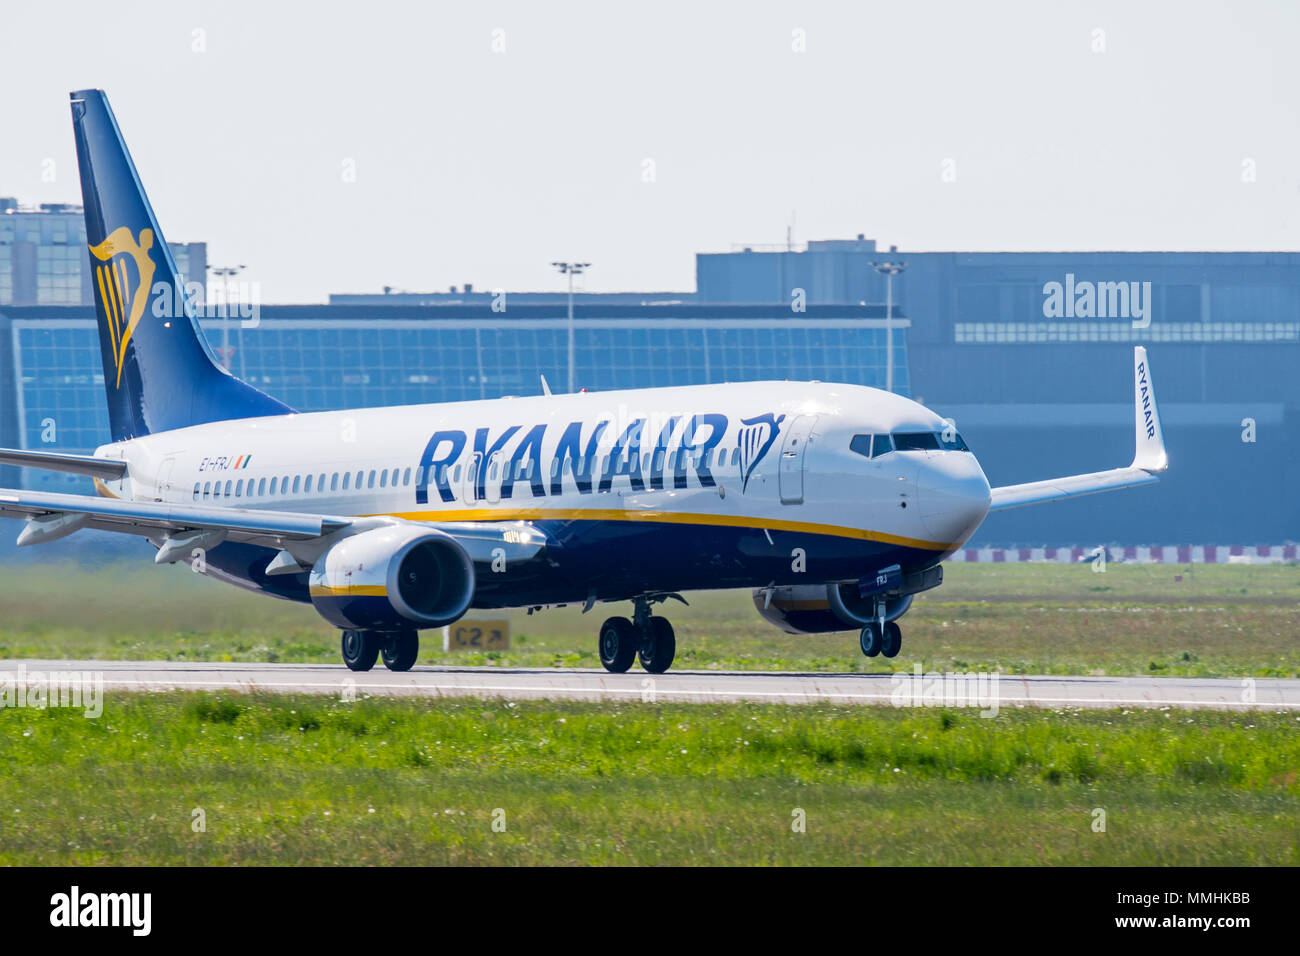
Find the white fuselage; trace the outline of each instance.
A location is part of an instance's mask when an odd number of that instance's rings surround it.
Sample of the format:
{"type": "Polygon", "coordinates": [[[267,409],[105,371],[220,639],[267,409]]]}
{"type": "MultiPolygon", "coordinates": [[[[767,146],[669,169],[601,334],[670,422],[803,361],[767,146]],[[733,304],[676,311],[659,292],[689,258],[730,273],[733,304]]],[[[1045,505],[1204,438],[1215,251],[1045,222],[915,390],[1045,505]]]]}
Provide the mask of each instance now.
{"type": "MultiPolygon", "coordinates": [[[[125,498],[336,515],[391,515],[417,522],[495,521],[599,522],[617,529],[644,522],[675,529],[674,548],[691,529],[746,529],[771,539],[772,532],[904,547],[932,565],[961,546],[982,522],[989,505],[989,484],[971,452],[940,450],[898,451],[870,458],[851,450],[854,435],[941,431],[950,425],[916,402],[869,387],[819,383],[761,382],[546,396],[301,414],[220,422],[174,430],[99,448],[97,456],[125,458],[129,477],[100,487],[102,492],[125,498]]],[[[818,569],[841,579],[872,569],[818,569]]]]}

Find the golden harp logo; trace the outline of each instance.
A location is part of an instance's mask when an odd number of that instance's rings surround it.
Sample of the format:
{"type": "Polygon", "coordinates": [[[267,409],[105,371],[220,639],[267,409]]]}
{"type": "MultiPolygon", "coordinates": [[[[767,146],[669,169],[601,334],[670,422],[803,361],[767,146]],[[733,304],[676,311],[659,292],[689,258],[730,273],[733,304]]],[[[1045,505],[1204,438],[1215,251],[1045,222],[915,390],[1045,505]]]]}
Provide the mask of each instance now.
{"type": "Polygon", "coordinates": [[[127,346],[146,308],[155,266],[150,254],[154,239],[152,229],[142,229],[137,240],[127,227],[119,227],[98,244],[89,246],[90,254],[101,262],[95,264],[96,281],[102,305],[106,316],[117,373],[116,387],[119,387],[127,346]]]}

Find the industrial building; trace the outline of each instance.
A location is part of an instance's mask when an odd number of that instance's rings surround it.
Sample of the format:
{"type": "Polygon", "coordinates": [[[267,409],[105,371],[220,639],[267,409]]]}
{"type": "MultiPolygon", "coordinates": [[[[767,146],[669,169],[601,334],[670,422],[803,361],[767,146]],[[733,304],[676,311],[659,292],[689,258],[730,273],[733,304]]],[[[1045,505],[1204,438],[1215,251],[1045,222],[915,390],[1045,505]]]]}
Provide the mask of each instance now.
{"type": "MultiPolygon", "coordinates": [[[[971,545],[1026,548],[1080,545],[1279,544],[1300,539],[1300,508],[1290,490],[1300,471],[1295,433],[1300,404],[1300,254],[1211,252],[911,252],[882,248],[863,236],[796,247],[745,247],[697,256],[697,290],[575,295],[575,385],[593,390],[765,379],[814,379],[893,388],[954,419],[995,485],[1127,464],[1133,451],[1131,346],[1148,346],[1171,458],[1171,470],[1157,486],[990,517],[971,545]]],[[[543,374],[556,391],[567,383],[567,297],[562,293],[495,292],[468,284],[438,293],[335,294],[325,305],[262,306],[258,326],[204,322],[212,341],[228,338],[231,370],[302,411],[536,394],[543,374]]],[[[57,305],[0,298],[0,396],[0,445],[87,451],[106,434],[100,363],[89,299],[57,305]]],[[[68,477],[27,473],[28,486],[67,487],[68,477]]]]}

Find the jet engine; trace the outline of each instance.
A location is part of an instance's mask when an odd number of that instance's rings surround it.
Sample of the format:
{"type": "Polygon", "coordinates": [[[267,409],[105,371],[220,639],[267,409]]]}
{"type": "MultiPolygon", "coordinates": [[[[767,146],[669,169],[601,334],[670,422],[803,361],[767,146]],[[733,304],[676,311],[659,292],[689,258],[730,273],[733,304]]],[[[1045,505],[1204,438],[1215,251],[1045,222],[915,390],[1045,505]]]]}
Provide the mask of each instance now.
{"type": "Polygon", "coordinates": [[[474,566],[465,548],[452,537],[438,530],[409,525],[390,525],[340,539],[316,561],[310,572],[310,596],[315,609],[327,620],[343,629],[399,630],[441,627],[460,618],[470,605],[476,587],[474,566]]]}
{"type": "Polygon", "coordinates": [[[797,634],[857,630],[878,619],[876,602],[883,599],[886,621],[896,620],[910,608],[915,593],[937,586],[942,580],[942,568],[938,566],[923,571],[900,576],[897,584],[887,591],[861,597],[857,581],[814,585],[797,585],[754,589],[753,599],[759,614],[765,619],[788,633],[797,634]]]}

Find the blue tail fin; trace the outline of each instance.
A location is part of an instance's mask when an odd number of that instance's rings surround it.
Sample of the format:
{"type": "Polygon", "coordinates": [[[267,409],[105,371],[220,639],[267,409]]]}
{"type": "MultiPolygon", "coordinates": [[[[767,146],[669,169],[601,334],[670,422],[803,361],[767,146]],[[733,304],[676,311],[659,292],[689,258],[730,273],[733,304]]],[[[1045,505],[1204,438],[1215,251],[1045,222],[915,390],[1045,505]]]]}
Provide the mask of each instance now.
{"type": "Polygon", "coordinates": [[[215,359],[201,331],[172,256],[138,176],[105,94],[97,89],[71,93],[72,110],[111,430],[114,441],[208,422],[291,413],[290,408],[231,375],[215,359]]]}

